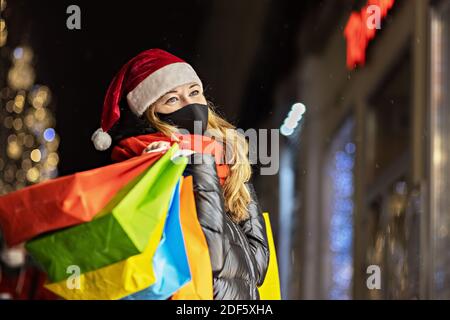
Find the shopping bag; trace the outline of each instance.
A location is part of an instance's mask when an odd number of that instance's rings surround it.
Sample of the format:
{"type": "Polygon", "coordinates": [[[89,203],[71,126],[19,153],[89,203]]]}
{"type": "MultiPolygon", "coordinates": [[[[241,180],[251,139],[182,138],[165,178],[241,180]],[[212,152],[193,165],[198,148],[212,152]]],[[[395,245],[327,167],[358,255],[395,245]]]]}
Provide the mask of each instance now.
{"type": "Polygon", "coordinates": [[[162,153],[150,153],[140,157],[136,157],[122,162],[58,178],[33,185],[0,197],[0,227],[8,246],[12,246],[30,239],[42,233],[78,224],[89,221],[111,200],[114,195],[130,181],[136,177],[161,157],[162,153]]]}
{"type": "Polygon", "coordinates": [[[258,288],[261,300],[281,300],[281,295],[279,277],[277,259],[274,241],[268,212],[264,212],[263,215],[265,222],[270,255],[268,268],[263,284],[258,288]]]}
{"type": "Polygon", "coordinates": [[[186,251],[183,235],[180,222],[180,181],[175,188],[170,207],[164,228],[163,235],[152,261],[152,266],[155,273],[156,282],[146,289],[133,294],[124,298],[126,300],[166,300],[175,292],[185,284],[191,280],[191,276],[186,251]]]}
{"type": "Polygon", "coordinates": [[[156,162],[147,170],[118,193],[113,199],[92,221],[36,238],[26,244],[26,248],[33,257],[46,271],[51,282],[58,282],[68,277],[67,268],[71,265],[77,265],[82,273],[92,271],[125,259],[143,252],[147,246],[150,236],[154,233],[161,216],[166,214],[174,188],[187,163],[187,158],[183,157],[178,161],[170,160],[178,150],[178,145],[175,144],[156,162]]]}
{"type": "Polygon", "coordinates": [[[119,299],[144,289],[155,283],[156,279],[151,262],[161,238],[165,222],[165,216],[161,215],[156,227],[149,240],[146,248],[143,253],[128,258],[124,260],[96,270],[85,273],[74,273],[68,278],[59,282],[45,284],[46,288],[59,296],[67,300],[114,300],[119,299]]]}
{"type": "Polygon", "coordinates": [[[182,229],[185,242],[192,280],[187,283],[171,296],[170,300],[213,300],[213,286],[212,271],[208,246],[206,239],[199,222],[197,214],[193,189],[193,179],[191,175],[183,178],[181,186],[180,203],[180,216],[182,229]]]}

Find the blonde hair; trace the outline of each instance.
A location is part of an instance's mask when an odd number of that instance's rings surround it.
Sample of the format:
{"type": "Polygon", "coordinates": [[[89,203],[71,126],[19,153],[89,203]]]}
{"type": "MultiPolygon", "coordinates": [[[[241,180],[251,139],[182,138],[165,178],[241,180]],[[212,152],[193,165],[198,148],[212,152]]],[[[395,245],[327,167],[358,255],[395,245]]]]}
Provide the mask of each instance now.
{"type": "MultiPolygon", "coordinates": [[[[225,158],[229,167],[229,174],[224,183],[223,188],[223,192],[225,209],[229,212],[230,216],[234,222],[238,223],[248,218],[248,206],[251,201],[251,197],[245,183],[249,181],[252,173],[250,163],[248,157],[248,144],[244,136],[238,132],[234,126],[215,112],[215,106],[208,100],[208,125],[207,129],[210,134],[224,146],[225,154],[225,158]]],[[[168,137],[178,140],[174,134],[178,128],[160,120],[155,113],[154,104],[145,111],[147,119],[154,128],[168,137]]]]}

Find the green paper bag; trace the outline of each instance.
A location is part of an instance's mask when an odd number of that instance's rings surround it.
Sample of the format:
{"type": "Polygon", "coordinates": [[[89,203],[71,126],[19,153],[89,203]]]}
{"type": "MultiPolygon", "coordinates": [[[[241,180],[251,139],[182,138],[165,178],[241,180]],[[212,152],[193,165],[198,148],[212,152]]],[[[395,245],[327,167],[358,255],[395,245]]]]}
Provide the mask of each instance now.
{"type": "Polygon", "coordinates": [[[187,158],[183,157],[172,160],[178,150],[178,145],[174,144],[164,155],[164,156],[143,173],[132,181],[116,195],[106,207],[92,221],[45,235],[39,237],[27,243],[26,248],[33,257],[44,269],[48,274],[49,282],[56,282],[66,279],[71,275],[68,271],[69,266],[77,266],[82,274],[107,266],[143,252],[148,244],[149,239],[156,228],[161,216],[166,215],[173,191],[187,164],[187,158]]]}

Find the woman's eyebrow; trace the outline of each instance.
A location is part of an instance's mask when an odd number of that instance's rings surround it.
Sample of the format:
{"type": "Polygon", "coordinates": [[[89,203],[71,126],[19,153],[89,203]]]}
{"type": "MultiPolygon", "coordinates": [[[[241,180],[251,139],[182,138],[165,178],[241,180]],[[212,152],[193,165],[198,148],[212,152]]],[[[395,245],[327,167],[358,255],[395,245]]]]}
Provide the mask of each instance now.
{"type": "MultiPolygon", "coordinates": [[[[171,93],[178,93],[178,91],[174,90],[170,91],[169,91],[164,94],[164,96],[171,93]]],[[[197,84],[193,84],[188,88],[190,89],[194,87],[195,86],[200,86],[197,84]]]]}
{"type": "Polygon", "coordinates": [[[173,91],[169,91],[164,94],[164,96],[171,93],[179,93],[175,90],[171,90],[173,91]]]}

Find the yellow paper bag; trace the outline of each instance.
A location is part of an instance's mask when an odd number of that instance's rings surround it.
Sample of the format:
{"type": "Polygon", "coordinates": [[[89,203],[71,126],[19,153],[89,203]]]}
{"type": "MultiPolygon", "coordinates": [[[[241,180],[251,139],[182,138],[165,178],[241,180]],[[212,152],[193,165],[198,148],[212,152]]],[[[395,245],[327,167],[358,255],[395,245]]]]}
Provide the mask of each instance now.
{"type": "Polygon", "coordinates": [[[258,288],[261,300],[281,300],[281,295],[279,277],[277,259],[275,247],[269,216],[268,212],[264,212],[263,215],[265,222],[270,255],[269,264],[265,279],[262,285],[258,288]]]}

